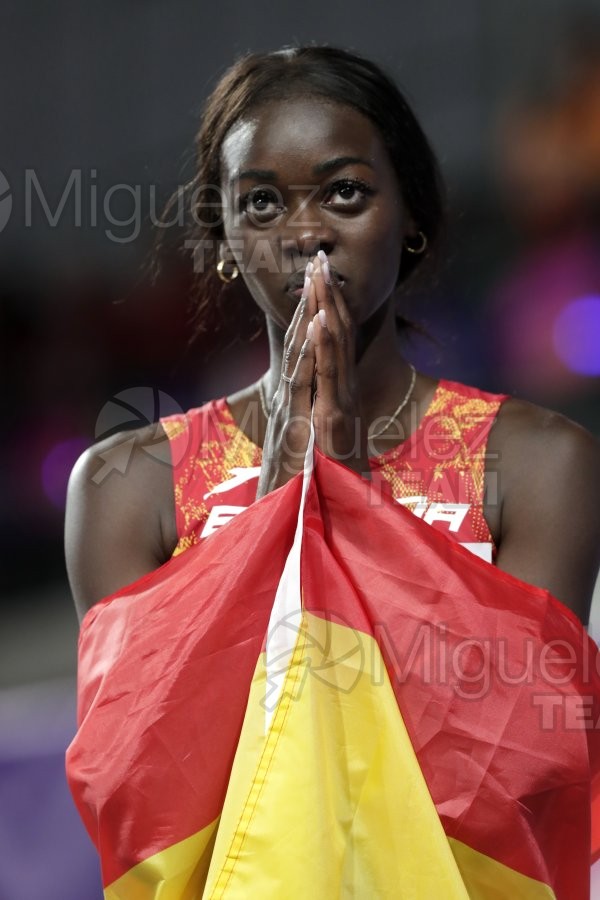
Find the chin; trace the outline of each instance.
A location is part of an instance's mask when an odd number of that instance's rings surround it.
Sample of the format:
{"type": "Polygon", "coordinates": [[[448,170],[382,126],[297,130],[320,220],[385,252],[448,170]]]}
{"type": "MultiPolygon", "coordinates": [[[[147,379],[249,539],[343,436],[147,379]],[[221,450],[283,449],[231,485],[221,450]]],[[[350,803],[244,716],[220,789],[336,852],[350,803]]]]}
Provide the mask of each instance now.
{"type": "Polygon", "coordinates": [[[374,305],[368,309],[362,309],[358,311],[358,317],[352,307],[349,303],[349,310],[355,322],[359,328],[374,328],[379,329],[385,321],[388,315],[391,303],[394,298],[390,297],[385,301],[374,305]]]}

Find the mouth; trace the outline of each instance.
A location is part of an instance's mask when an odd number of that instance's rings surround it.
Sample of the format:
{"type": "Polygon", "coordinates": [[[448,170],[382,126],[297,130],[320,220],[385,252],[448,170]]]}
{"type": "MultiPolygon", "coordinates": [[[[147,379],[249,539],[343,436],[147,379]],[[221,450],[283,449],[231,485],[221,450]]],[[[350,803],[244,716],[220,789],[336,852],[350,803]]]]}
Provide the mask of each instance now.
{"type": "MultiPolygon", "coordinates": [[[[305,267],[292,274],[286,283],[284,291],[290,294],[296,298],[300,298],[302,295],[305,277],[305,267]]],[[[342,289],[345,284],[347,279],[330,264],[330,270],[332,282],[342,289]]]]}

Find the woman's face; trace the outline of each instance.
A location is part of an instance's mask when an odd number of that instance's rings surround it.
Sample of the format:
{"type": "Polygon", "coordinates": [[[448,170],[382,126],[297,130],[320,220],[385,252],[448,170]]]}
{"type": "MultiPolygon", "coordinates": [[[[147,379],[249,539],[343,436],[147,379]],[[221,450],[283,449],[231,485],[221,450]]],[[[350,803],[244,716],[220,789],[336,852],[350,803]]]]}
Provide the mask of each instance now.
{"type": "Polygon", "coordinates": [[[366,117],[349,107],[318,98],[300,97],[267,104],[236,124],[228,134],[222,146],[222,185],[226,198],[224,214],[225,239],[253,297],[264,313],[283,329],[288,326],[300,296],[304,269],[309,258],[322,248],[327,253],[333,273],[341,284],[344,298],[357,324],[363,323],[391,297],[397,282],[404,236],[416,230],[404,206],[398,181],[378,130],[366,117]]]}

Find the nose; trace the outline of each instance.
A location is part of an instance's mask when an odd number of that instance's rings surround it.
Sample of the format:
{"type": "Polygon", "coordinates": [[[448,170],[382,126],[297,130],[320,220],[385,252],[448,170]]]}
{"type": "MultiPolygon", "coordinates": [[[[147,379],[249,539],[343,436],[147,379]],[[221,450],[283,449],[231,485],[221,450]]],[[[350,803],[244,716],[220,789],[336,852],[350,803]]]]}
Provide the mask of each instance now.
{"type": "Polygon", "coordinates": [[[336,243],[336,239],[332,231],[321,230],[317,233],[313,231],[309,232],[304,231],[298,234],[294,237],[284,237],[281,242],[282,251],[289,256],[296,255],[308,258],[316,255],[319,250],[324,250],[327,255],[331,253],[336,243]]]}
{"type": "Polygon", "coordinates": [[[328,255],[333,251],[338,237],[335,228],[324,220],[322,210],[317,206],[306,205],[305,209],[294,210],[289,214],[280,238],[281,250],[283,255],[293,260],[295,258],[307,260],[322,249],[328,255]]]}

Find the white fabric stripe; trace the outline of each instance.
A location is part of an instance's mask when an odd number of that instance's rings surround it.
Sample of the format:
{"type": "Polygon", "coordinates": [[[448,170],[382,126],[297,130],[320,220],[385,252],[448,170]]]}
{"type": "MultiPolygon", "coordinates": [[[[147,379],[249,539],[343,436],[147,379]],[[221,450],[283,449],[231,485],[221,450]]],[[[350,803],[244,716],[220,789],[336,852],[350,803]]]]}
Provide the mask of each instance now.
{"type": "Polygon", "coordinates": [[[474,543],[464,542],[460,545],[485,561],[491,563],[493,562],[492,550],[492,546],[491,542],[486,542],[474,543]]]}
{"type": "Polygon", "coordinates": [[[600,900],[600,858],[591,866],[591,892],[590,894],[591,900],[600,900]]]}
{"type": "Polygon", "coordinates": [[[300,565],[303,529],[303,516],[305,500],[312,476],[313,468],[314,431],[311,411],[310,433],[304,461],[303,480],[296,530],[293,543],[285,563],[281,578],[278,585],[270,617],[266,647],[266,689],[264,701],[265,711],[265,734],[267,733],[279,700],[288,667],[297,642],[302,614],[302,605],[300,575],[300,565]]]}

